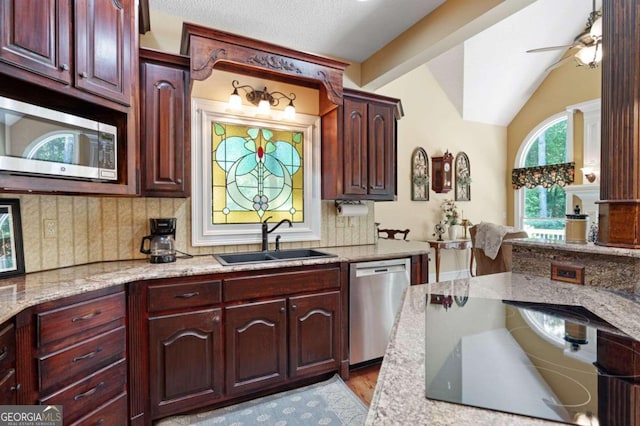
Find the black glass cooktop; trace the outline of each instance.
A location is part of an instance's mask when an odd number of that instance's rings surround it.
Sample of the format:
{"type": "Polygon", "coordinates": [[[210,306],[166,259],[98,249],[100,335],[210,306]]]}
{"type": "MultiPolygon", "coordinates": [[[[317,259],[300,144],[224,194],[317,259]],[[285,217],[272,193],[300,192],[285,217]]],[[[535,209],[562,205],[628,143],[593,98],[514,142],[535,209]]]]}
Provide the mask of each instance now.
{"type": "Polygon", "coordinates": [[[479,298],[462,298],[444,295],[427,295],[426,312],[426,348],[425,365],[427,398],[468,405],[573,424],[625,425],[640,426],[636,410],[640,409],[640,342],[629,336],[583,307],[554,304],[520,302],[479,298]]]}

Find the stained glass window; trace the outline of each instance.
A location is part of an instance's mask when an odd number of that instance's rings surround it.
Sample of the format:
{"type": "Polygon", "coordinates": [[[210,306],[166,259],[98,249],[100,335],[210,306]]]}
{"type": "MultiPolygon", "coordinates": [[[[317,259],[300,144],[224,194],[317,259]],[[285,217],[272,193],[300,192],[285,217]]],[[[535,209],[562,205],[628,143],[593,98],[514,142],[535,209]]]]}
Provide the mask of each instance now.
{"type": "Polygon", "coordinates": [[[304,133],[297,131],[212,121],[211,126],[212,171],[211,175],[212,195],[211,223],[215,225],[256,223],[270,216],[274,222],[287,218],[296,224],[304,221],[304,176],[303,157],[304,133]]]}

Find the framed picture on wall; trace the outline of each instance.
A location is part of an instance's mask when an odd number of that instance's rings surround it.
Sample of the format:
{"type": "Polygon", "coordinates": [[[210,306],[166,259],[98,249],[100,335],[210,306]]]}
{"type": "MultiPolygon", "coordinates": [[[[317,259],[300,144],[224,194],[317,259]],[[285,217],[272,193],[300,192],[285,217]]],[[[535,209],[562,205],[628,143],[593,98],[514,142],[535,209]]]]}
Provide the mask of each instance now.
{"type": "Polygon", "coordinates": [[[24,265],[24,257],[22,235],[22,230],[19,199],[0,199],[0,278],[24,274],[25,270],[24,265]]]}
{"type": "Polygon", "coordinates": [[[455,201],[471,201],[470,189],[471,181],[470,164],[468,156],[463,152],[461,152],[456,155],[455,164],[455,201]]]}
{"type": "Polygon", "coordinates": [[[429,170],[428,157],[425,150],[417,146],[412,156],[412,200],[417,201],[429,201],[429,170]]]}

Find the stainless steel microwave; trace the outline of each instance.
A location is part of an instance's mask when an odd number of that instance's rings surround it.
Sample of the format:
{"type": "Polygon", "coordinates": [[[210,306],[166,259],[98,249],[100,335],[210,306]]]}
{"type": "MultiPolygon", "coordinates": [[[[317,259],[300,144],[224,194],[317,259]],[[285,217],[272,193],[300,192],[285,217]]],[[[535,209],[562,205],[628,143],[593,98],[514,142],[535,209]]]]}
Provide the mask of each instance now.
{"type": "Polygon", "coordinates": [[[118,179],[117,166],[117,128],[111,125],[62,112],[6,98],[0,96],[0,172],[3,172],[105,181],[114,181],[118,179]]]}

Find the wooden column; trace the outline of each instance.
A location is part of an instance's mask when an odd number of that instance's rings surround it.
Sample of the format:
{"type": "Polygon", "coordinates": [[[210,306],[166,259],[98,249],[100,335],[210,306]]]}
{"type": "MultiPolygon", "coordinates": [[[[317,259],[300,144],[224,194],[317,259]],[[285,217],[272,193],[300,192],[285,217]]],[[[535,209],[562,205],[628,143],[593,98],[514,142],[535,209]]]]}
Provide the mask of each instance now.
{"type": "Polygon", "coordinates": [[[640,51],[640,3],[636,0],[603,0],[603,48],[604,58],[602,64],[602,127],[599,235],[597,244],[615,247],[640,248],[640,51]]]}

